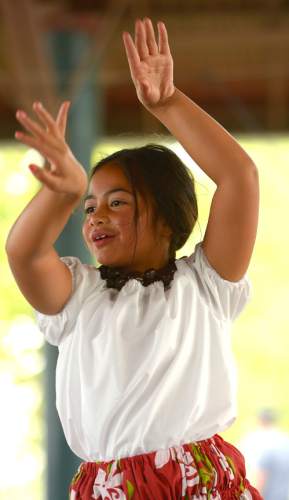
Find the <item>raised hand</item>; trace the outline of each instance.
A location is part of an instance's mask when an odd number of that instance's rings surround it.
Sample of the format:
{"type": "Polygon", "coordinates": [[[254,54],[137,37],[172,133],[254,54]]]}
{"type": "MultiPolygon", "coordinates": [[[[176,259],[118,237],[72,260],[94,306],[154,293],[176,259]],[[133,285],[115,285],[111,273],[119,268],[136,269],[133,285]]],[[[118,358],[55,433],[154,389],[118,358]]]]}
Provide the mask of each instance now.
{"type": "Polygon", "coordinates": [[[15,134],[16,139],[29,146],[36,149],[45,157],[48,162],[48,167],[44,168],[40,168],[31,164],[31,170],[37,179],[53,191],[74,196],[81,197],[87,189],[88,181],[86,171],[73,155],[65,140],[65,133],[69,106],[70,102],[66,101],[60,107],[56,120],[54,120],[50,114],[41,103],[37,102],[33,103],[33,108],[37,115],[41,123],[40,124],[30,118],[25,112],[18,110],[16,114],[16,118],[21,124],[31,135],[18,131],[15,134]]]}
{"type": "Polygon", "coordinates": [[[175,89],[173,81],[173,60],[170,51],[165,23],[161,22],[157,22],[158,32],[158,43],[157,43],[152,23],[149,18],[145,18],[143,21],[138,19],[135,24],[135,41],[133,41],[131,35],[127,32],[123,32],[123,40],[130,69],[131,74],[139,100],[145,107],[150,108],[163,105],[174,93],[175,89]]]}

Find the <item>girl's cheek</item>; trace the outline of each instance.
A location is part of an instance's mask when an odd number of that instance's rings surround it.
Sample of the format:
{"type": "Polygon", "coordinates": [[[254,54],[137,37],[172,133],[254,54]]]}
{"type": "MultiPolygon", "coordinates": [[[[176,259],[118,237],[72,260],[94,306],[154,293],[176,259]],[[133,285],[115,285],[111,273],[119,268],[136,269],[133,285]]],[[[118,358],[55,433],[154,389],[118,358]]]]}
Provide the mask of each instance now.
{"type": "Polygon", "coordinates": [[[126,224],[126,225],[130,224],[133,220],[133,215],[131,211],[132,210],[123,210],[120,214],[120,212],[113,217],[112,218],[116,224],[126,224]]]}
{"type": "Polygon", "coordinates": [[[85,221],[82,225],[82,234],[84,239],[88,239],[89,233],[89,226],[87,221],[85,221]]]}

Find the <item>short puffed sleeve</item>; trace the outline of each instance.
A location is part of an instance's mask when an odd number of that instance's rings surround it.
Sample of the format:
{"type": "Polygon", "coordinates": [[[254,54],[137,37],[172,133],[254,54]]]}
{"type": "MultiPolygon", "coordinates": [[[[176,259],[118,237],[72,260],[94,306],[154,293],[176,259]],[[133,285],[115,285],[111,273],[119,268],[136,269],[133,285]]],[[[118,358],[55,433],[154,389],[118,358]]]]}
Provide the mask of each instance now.
{"type": "Polygon", "coordinates": [[[59,346],[65,337],[73,332],[75,324],[83,303],[87,295],[88,290],[91,284],[91,271],[97,269],[92,266],[82,263],[79,258],[72,256],[59,257],[63,261],[70,271],[72,276],[72,292],[67,302],[62,310],[58,313],[54,315],[50,315],[44,314],[34,309],[36,322],[46,341],[55,346],[59,346]]]}
{"type": "Polygon", "coordinates": [[[220,319],[225,320],[235,320],[240,314],[250,300],[252,292],[252,284],[246,272],[240,280],[234,282],[222,278],[209,262],[203,250],[202,241],[196,244],[194,253],[190,256],[184,259],[190,267],[195,273],[200,291],[209,306],[220,319]]]}

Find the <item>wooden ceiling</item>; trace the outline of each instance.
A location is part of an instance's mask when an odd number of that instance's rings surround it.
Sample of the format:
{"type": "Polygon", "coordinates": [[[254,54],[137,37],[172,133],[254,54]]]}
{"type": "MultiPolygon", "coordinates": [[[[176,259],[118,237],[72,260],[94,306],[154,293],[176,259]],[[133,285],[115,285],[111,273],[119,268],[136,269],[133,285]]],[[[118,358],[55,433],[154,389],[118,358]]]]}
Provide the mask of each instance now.
{"type": "Polygon", "coordinates": [[[121,38],[122,30],[133,31],[134,18],[148,15],[155,21],[162,19],[167,25],[174,62],[176,85],[210,113],[226,127],[237,131],[287,130],[289,126],[289,67],[288,63],[289,43],[289,0],[192,0],[69,0],[65,1],[23,0],[0,0],[1,13],[0,36],[0,138],[12,138],[16,125],[14,116],[17,106],[29,110],[34,99],[42,99],[51,110],[55,109],[62,97],[74,99],[90,74],[96,92],[99,87],[104,99],[104,134],[111,134],[129,131],[140,132],[158,132],[158,126],[139,105],[131,82],[121,38]],[[64,89],[60,96],[56,67],[47,43],[50,35],[56,32],[68,32],[84,37],[85,42],[74,69],[66,79],[64,89]]]}

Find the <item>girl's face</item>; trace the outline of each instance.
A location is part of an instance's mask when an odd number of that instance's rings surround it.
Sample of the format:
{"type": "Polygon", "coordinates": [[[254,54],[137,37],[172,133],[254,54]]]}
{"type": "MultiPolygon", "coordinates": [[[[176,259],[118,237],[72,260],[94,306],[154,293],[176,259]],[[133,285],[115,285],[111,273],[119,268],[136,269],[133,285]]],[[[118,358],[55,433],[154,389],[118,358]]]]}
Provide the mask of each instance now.
{"type": "Polygon", "coordinates": [[[82,229],[82,233],[86,244],[89,250],[99,263],[115,267],[121,267],[126,270],[132,270],[142,272],[150,268],[158,269],[167,264],[171,231],[164,223],[159,222],[155,228],[151,228],[152,212],[150,203],[147,210],[143,197],[137,192],[139,215],[137,223],[137,234],[134,219],[135,203],[131,186],[122,169],[116,164],[109,163],[103,166],[93,175],[88,188],[88,194],[85,199],[84,204],[85,218],[82,229]],[[93,238],[96,232],[112,236],[96,243],[93,238]],[[135,247],[135,258],[133,259],[134,249],[135,247]]]}

